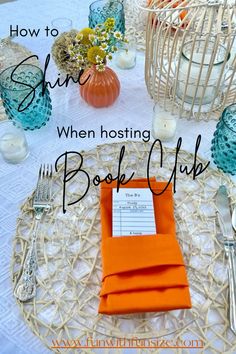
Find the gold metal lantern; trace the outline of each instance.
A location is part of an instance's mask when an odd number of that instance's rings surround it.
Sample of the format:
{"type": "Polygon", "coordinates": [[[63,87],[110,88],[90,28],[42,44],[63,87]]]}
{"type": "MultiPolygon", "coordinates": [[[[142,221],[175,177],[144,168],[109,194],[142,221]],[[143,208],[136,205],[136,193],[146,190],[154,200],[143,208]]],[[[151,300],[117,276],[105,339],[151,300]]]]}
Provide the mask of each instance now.
{"type": "Polygon", "coordinates": [[[147,89],[151,97],[166,110],[188,119],[203,120],[218,119],[224,107],[236,101],[236,80],[235,76],[236,66],[236,45],[235,41],[236,31],[236,1],[223,0],[151,0],[148,7],[142,7],[148,14],[146,30],[146,56],[145,73],[147,89]]]}

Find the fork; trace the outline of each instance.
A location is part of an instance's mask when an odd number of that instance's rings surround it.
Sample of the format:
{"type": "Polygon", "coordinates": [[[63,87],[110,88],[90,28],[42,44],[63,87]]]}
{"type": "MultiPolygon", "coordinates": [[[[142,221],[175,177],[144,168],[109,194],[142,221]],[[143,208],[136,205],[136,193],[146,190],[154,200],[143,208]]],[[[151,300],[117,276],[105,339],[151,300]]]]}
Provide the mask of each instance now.
{"type": "Polygon", "coordinates": [[[35,222],[34,224],[32,236],[27,254],[24,261],[21,275],[16,285],[14,292],[15,297],[23,302],[31,299],[35,297],[36,293],[36,281],[37,259],[37,248],[36,244],[39,226],[41,220],[43,215],[49,210],[51,206],[52,196],[52,165],[46,164],[40,166],[36,190],[33,201],[34,216],[35,222]]]}

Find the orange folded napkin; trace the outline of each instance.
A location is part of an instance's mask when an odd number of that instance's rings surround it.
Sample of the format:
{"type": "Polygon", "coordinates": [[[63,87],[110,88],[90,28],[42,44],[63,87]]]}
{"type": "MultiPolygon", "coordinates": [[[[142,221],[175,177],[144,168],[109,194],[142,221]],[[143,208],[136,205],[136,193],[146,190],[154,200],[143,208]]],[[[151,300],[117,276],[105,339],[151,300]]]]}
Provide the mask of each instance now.
{"type": "MultiPolygon", "coordinates": [[[[108,314],[122,314],[142,312],[155,312],[179,309],[191,308],[191,303],[188,284],[184,262],[178,242],[176,238],[174,212],[172,192],[172,187],[170,184],[165,192],[158,196],[153,195],[154,208],[156,227],[156,235],[130,236],[124,236],[112,237],[112,188],[116,188],[116,182],[112,182],[111,184],[101,183],[101,212],[102,240],[101,244],[103,275],[100,296],[99,313],[108,314]]],[[[121,185],[120,188],[149,188],[147,179],[130,180],[126,185],[121,185]]],[[[162,182],[156,182],[155,177],[150,180],[151,187],[154,192],[161,192],[167,183],[162,182]]]]}

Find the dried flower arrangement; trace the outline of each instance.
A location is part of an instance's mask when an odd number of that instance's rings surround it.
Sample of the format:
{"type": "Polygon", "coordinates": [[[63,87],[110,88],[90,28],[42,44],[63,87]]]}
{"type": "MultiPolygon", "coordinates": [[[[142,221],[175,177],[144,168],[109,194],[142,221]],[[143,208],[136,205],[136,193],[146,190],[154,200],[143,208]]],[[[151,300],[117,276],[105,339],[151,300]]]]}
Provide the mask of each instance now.
{"type": "Polygon", "coordinates": [[[73,30],[67,33],[62,34],[54,43],[52,50],[52,54],[56,64],[59,69],[71,75],[78,73],[80,70],[88,68],[95,64],[96,70],[100,72],[104,71],[107,60],[112,60],[114,54],[117,50],[117,45],[123,42],[127,42],[127,40],[121,32],[114,30],[115,26],[115,18],[109,18],[102,24],[98,24],[95,29],[89,28],[85,28],[80,31],[73,30]]]}

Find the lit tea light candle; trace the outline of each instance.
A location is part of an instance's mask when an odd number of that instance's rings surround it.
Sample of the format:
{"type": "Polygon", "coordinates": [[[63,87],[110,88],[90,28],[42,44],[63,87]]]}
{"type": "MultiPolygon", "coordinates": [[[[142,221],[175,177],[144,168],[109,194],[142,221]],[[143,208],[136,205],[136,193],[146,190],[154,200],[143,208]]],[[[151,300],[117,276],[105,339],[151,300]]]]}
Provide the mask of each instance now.
{"type": "Polygon", "coordinates": [[[224,60],[225,60],[226,50],[223,45],[219,46],[218,50],[213,61],[214,46],[214,42],[209,42],[207,50],[205,47],[205,41],[201,40],[196,41],[195,48],[193,42],[186,43],[181,54],[176,93],[178,97],[191,105],[194,99],[194,104],[208,104],[212,102],[217,93],[218,80],[221,74],[224,60]]]}
{"type": "Polygon", "coordinates": [[[124,43],[120,48],[119,46],[118,51],[116,54],[116,64],[119,68],[124,69],[129,69],[133,68],[136,64],[136,43],[135,38],[132,37],[131,39],[128,38],[129,43],[124,43]]]}
{"type": "Polygon", "coordinates": [[[176,133],[177,121],[176,117],[175,117],[168,112],[162,110],[156,105],[155,104],[154,110],[152,126],[152,134],[154,139],[159,139],[162,141],[167,141],[173,139],[176,133]]]}
{"type": "Polygon", "coordinates": [[[134,67],[136,62],[136,54],[134,51],[130,50],[121,50],[121,48],[117,54],[116,59],[116,64],[119,68],[124,69],[129,69],[134,67]]]}
{"type": "Polygon", "coordinates": [[[4,133],[0,137],[0,151],[4,160],[9,163],[16,164],[24,160],[29,154],[27,142],[23,131],[20,126],[15,126],[9,121],[4,121],[0,123],[0,131],[4,133]]]}

